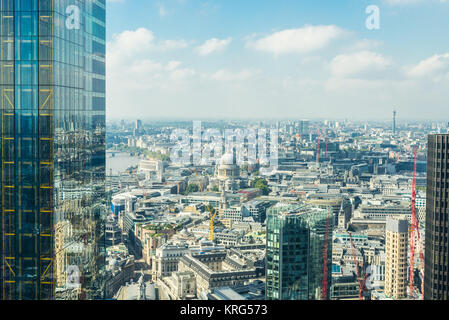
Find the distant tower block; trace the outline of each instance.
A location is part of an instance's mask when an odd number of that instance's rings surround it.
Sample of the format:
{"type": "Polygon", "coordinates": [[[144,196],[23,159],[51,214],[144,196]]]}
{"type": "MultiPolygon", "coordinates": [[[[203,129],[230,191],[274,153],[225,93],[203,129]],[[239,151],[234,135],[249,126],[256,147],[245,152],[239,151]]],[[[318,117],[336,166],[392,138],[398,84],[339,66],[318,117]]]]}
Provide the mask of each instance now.
{"type": "Polygon", "coordinates": [[[393,112],[393,136],[397,135],[396,134],[396,115],[397,113],[394,109],[393,112]]]}

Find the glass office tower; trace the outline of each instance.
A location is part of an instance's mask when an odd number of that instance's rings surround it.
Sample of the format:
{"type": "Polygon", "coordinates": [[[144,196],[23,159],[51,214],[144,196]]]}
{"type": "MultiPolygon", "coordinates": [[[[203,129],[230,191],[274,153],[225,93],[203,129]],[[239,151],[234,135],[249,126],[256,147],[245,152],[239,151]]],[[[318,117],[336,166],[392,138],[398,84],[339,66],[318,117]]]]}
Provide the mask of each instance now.
{"type": "Polygon", "coordinates": [[[426,206],[425,235],[424,300],[449,300],[449,294],[449,218],[449,134],[430,134],[428,138],[427,173],[426,206]]]}
{"type": "Polygon", "coordinates": [[[313,300],[330,299],[332,255],[332,208],[322,209],[303,204],[279,204],[267,210],[267,240],[266,263],[266,300],[313,300]],[[327,267],[327,281],[323,282],[325,262],[327,267]],[[327,283],[326,297],[322,297],[323,287],[327,283]],[[327,239],[327,248],[324,246],[327,239]],[[328,233],[326,238],[326,229],[328,233]]]}
{"type": "Polygon", "coordinates": [[[0,299],[100,299],[104,297],[102,277],[105,257],[104,236],[105,205],[104,201],[105,155],[105,0],[0,0],[0,77],[1,103],[0,144],[1,159],[0,182],[1,191],[0,220],[1,255],[0,260],[0,299]]]}

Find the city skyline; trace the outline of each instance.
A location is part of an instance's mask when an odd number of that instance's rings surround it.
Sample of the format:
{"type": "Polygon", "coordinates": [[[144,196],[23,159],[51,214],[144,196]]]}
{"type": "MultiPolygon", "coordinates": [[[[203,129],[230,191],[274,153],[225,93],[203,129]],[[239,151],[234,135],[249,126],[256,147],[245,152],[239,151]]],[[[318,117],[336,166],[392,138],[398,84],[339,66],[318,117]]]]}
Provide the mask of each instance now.
{"type": "Polygon", "coordinates": [[[107,50],[108,119],[135,118],[165,119],[172,114],[181,119],[206,118],[268,118],[328,118],[389,119],[393,109],[397,110],[399,119],[433,119],[449,115],[446,111],[449,99],[445,92],[449,78],[449,45],[444,39],[444,26],[448,25],[446,17],[449,11],[449,3],[441,1],[342,1],[337,4],[331,1],[323,1],[314,4],[304,1],[262,2],[228,3],[221,1],[122,1],[108,1],[107,50]],[[365,11],[371,5],[377,6],[380,14],[379,29],[368,29],[365,22],[371,15],[365,11]],[[425,114],[419,111],[424,108],[432,111],[425,114]],[[124,105],[128,111],[123,115],[124,105]]]}
{"type": "Polygon", "coordinates": [[[449,80],[449,43],[442,42],[449,12],[449,0],[325,0],[317,2],[301,0],[231,2],[223,0],[0,0],[0,165],[0,300],[187,300],[186,307],[177,310],[175,301],[168,311],[186,315],[214,315],[214,307],[190,307],[190,301],[267,301],[251,305],[230,304],[215,310],[215,315],[232,308],[239,315],[266,315],[273,300],[449,300],[448,260],[449,256],[449,117],[447,87],[449,80]]]}

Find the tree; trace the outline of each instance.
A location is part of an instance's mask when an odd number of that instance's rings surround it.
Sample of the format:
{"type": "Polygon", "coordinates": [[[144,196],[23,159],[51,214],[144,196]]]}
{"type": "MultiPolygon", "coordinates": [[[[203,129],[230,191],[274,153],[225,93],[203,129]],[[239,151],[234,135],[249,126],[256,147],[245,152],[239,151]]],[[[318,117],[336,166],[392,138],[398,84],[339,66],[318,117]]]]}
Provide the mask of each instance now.
{"type": "Polygon", "coordinates": [[[263,195],[268,195],[269,193],[268,182],[263,178],[255,178],[252,183],[253,187],[261,190],[263,195]]]}
{"type": "Polygon", "coordinates": [[[194,184],[190,184],[187,186],[185,194],[188,194],[192,192],[198,192],[199,188],[198,185],[193,183],[194,184]]]}
{"type": "Polygon", "coordinates": [[[219,188],[216,184],[214,187],[213,186],[211,190],[214,192],[219,192],[219,188]]]}

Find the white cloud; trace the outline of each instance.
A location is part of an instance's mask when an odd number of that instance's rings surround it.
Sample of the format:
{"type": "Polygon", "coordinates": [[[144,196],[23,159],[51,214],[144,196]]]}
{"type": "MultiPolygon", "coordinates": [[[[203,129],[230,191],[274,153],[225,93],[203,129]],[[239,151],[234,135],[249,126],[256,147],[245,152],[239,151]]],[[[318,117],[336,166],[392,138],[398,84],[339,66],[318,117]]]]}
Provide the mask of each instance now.
{"type": "Polygon", "coordinates": [[[155,61],[151,54],[163,51],[181,48],[185,46],[185,41],[168,40],[155,41],[154,33],[149,30],[144,28],[140,28],[134,31],[125,31],[113,37],[112,41],[107,43],[107,56],[108,92],[112,97],[119,96],[124,97],[132,91],[153,88],[157,88],[161,89],[171,87],[176,88],[180,81],[195,75],[195,71],[190,68],[183,68],[181,61],[173,60],[166,62],[155,61]]]}
{"type": "Polygon", "coordinates": [[[385,57],[380,54],[368,51],[361,51],[350,54],[342,54],[335,57],[330,64],[330,70],[333,76],[342,77],[349,77],[366,76],[374,74],[379,74],[379,72],[385,72],[392,64],[392,59],[385,57]]]}
{"type": "Polygon", "coordinates": [[[416,65],[410,68],[407,72],[409,76],[416,77],[434,77],[438,78],[448,76],[449,74],[449,52],[444,54],[436,54],[431,57],[421,61],[416,65]]]}
{"type": "Polygon", "coordinates": [[[155,49],[164,51],[181,49],[185,48],[189,46],[189,44],[187,41],[183,40],[163,40],[158,43],[155,49]]]}
{"type": "Polygon", "coordinates": [[[170,61],[167,65],[167,69],[170,70],[174,70],[179,67],[182,63],[183,62],[177,61],[170,61]]]}
{"type": "Polygon", "coordinates": [[[244,69],[239,71],[232,71],[224,69],[221,69],[211,75],[210,78],[214,80],[221,81],[241,81],[250,79],[259,74],[259,71],[255,70],[244,69]]]}
{"type": "Polygon", "coordinates": [[[221,40],[216,38],[213,38],[208,40],[202,45],[196,48],[196,51],[201,55],[208,55],[214,52],[217,52],[222,51],[231,43],[232,39],[230,36],[229,38],[221,40]]]}
{"type": "Polygon", "coordinates": [[[107,55],[112,64],[121,60],[134,59],[147,55],[152,52],[157,52],[180,49],[188,47],[189,43],[184,40],[169,40],[155,41],[155,37],[152,31],[145,28],[139,28],[134,31],[125,31],[119,34],[114,35],[112,41],[107,43],[107,55]]]}
{"type": "Polygon", "coordinates": [[[196,72],[195,70],[190,68],[186,68],[180,69],[177,68],[170,73],[170,78],[174,80],[181,80],[192,77],[196,74],[196,72]]]}
{"type": "Polygon", "coordinates": [[[297,29],[289,29],[277,32],[262,38],[248,41],[247,46],[260,51],[270,52],[275,55],[294,53],[306,53],[321,49],[327,46],[334,40],[341,37],[347,32],[342,29],[333,25],[324,25],[312,26],[308,25],[297,29]]]}
{"type": "Polygon", "coordinates": [[[113,35],[113,40],[107,44],[107,48],[108,56],[112,59],[130,56],[138,54],[149,51],[154,46],[153,42],[154,38],[153,32],[144,28],[140,28],[134,31],[125,31],[117,35],[113,35]]]}
{"type": "Polygon", "coordinates": [[[353,51],[362,51],[371,50],[380,47],[383,43],[384,42],[376,40],[368,39],[364,39],[357,41],[348,47],[348,50],[353,51]]]}
{"type": "MultiPolygon", "coordinates": [[[[435,83],[435,79],[449,79],[449,52],[426,58],[405,69],[400,69],[399,60],[393,63],[393,59],[377,52],[383,42],[346,36],[349,31],[336,27],[319,26],[280,31],[267,36],[254,37],[246,43],[252,48],[278,55],[301,52],[301,56],[290,56],[278,61],[265,56],[262,61],[252,61],[248,64],[221,65],[209,72],[202,71],[184,60],[192,55],[167,54],[168,50],[177,50],[191,46],[191,42],[183,40],[160,39],[150,30],[143,28],[123,32],[114,36],[108,44],[107,67],[108,114],[120,117],[186,116],[191,117],[241,115],[248,116],[275,117],[281,115],[273,111],[277,105],[282,105],[282,116],[294,116],[307,109],[311,115],[318,113],[336,115],[349,110],[355,115],[360,113],[360,108],[365,107],[367,116],[377,116],[384,108],[388,113],[392,105],[402,105],[408,108],[417,108],[431,98],[438,106],[447,102],[447,82],[435,83]],[[327,48],[341,37],[337,48],[327,48]],[[298,106],[306,106],[299,111],[298,106]],[[334,52],[332,59],[327,57],[334,52]]],[[[225,50],[233,40],[212,38],[194,49],[196,53],[206,55],[225,50]]],[[[410,114],[420,114],[412,110],[410,114]]]]}

